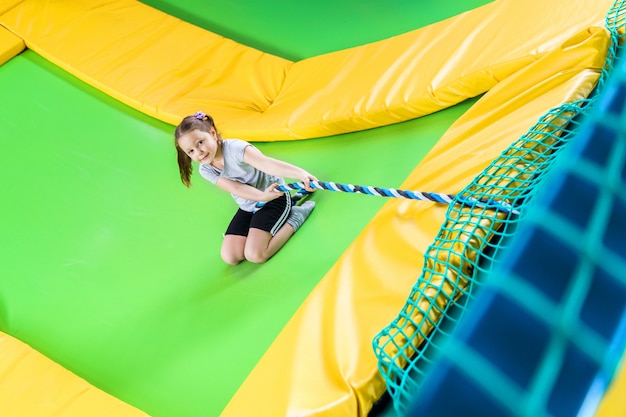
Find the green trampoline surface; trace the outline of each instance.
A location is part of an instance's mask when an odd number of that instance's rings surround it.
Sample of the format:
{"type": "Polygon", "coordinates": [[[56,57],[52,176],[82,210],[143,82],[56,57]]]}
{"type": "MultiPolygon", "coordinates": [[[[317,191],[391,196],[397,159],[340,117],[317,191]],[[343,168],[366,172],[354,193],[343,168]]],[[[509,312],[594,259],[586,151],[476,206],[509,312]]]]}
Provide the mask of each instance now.
{"type": "MultiPolygon", "coordinates": [[[[0,124],[3,146],[0,161],[3,192],[0,273],[0,330],[20,339],[94,385],[155,417],[217,416],[295,311],[386,200],[362,195],[318,191],[313,198],[318,204],[309,221],[273,259],[262,265],[246,263],[233,267],[221,262],[219,255],[222,233],[236,208],[231,197],[194,174],[194,187],[186,190],[178,178],[172,134],[174,127],[155,120],[120,103],[66,73],[33,52],[26,51],[0,67],[0,124]]],[[[190,1],[152,1],[148,4],[253,47],[293,59],[349,47],[398,34],[487,3],[483,1],[412,2],[354,1],[324,2],[190,1]]],[[[322,180],[397,188],[451,124],[473,104],[472,100],[432,115],[396,125],[334,137],[298,141],[255,144],[266,154],[305,167],[322,180]]]]}

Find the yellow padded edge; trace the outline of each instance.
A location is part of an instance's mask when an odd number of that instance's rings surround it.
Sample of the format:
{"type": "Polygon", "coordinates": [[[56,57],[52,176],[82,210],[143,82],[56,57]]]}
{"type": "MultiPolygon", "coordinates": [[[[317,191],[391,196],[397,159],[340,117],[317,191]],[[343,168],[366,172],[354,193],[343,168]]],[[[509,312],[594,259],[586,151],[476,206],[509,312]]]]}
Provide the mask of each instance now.
{"type": "Polygon", "coordinates": [[[0,331],[0,407],[3,416],[28,417],[26,416],[52,417],[147,417],[145,413],[121,401],[91,385],[83,379],[68,371],[20,341],[0,331]]]}
{"type": "Polygon", "coordinates": [[[609,387],[594,417],[626,417],[626,408],[624,400],[626,397],[626,358],[623,358],[620,369],[616,372],[614,378],[609,387]]]}
{"type": "Polygon", "coordinates": [[[0,27],[0,66],[21,52],[25,49],[25,44],[23,40],[2,27],[0,27]]]}
{"type": "Polygon", "coordinates": [[[502,79],[528,65],[585,27],[601,24],[612,0],[588,0],[573,2],[558,0],[520,0],[496,1],[433,25],[377,42],[302,60],[296,63],[241,45],[167,15],[135,0],[25,0],[0,17],[0,23],[22,37],[30,48],[94,86],[137,109],[171,124],[177,124],[183,117],[200,109],[213,114],[225,136],[264,141],[299,139],[332,135],[395,123],[428,114],[487,91],[502,79]]]}
{"type": "Polygon", "coordinates": [[[119,100],[145,113],[174,124],[179,122],[182,115],[201,109],[223,109],[236,118],[251,112],[263,112],[275,99],[291,61],[269,55],[189,24],[134,0],[25,0],[0,17],[0,23],[22,37],[28,47],[79,78],[119,100]]]}
{"type": "MultiPolygon", "coordinates": [[[[366,417],[374,402],[384,393],[385,383],[378,370],[371,343],[374,336],[397,316],[422,270],[424,254],[444,223],[447,206],[392,198],[377,214],[307,298],[266,352],[222,413],[221,417],[255,416],[260,417],[288,416],[331,417],[355,416],[366,417]]],[[[605,59],[610,37],[605,28],[593,28],[579,32],[559,48],[501,82],[484,96],[454,124],[402,185],[401,189],[436,190],[447,193],[455,193],[462,189],[509,145],[519,138],[549,110],[561,104],[586,97],[594,87],[605,59]]]]}

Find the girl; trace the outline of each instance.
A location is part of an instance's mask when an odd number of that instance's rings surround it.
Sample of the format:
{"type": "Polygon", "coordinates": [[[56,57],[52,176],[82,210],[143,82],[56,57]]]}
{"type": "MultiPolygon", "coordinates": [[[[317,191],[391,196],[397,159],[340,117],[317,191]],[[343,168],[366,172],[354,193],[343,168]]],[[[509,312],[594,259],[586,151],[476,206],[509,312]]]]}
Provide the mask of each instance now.
{"type": "Polygon", "coordinates": [[[216,128],[212,117],[202,112],[198,112],[194,115],[185,117],[177,127],[174,134],[181,180],[188,188],[191,184],[192,161],[199,163],[200,174],[206,179],[226,191],[230,192],[239,207],[228,227],[221,248],[221,257],[227,264],[236,265],[245,259],[255,263],[263,263],[275,254],[300,227],[309,216],[315,205],[314,201],[306,201],[301,205],[292,207],[290,193],[277,191],[276,186],[286,183],[284,178],[298,179],[304,183],[306,190],[312,192],[310,181],[317,181],[316,177],[304,170],[291,164],[266,156],[248,142],[237,139],[222,139],[216,128]],[[261,209],[255,212],[256,202],[265,202],[261,209]]]}

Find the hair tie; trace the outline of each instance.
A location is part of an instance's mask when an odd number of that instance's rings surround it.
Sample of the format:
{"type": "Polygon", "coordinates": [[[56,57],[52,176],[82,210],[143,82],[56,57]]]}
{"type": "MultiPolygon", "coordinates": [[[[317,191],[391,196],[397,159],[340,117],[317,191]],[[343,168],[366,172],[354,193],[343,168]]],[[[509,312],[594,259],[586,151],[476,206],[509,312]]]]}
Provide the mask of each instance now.
{"type": "Polygon", "coordinates": [[[206,113],[202,112],[203,111],[199,111],[194,114],[194,117],[199,120],[205,120],[207,117],[206,113]]]}

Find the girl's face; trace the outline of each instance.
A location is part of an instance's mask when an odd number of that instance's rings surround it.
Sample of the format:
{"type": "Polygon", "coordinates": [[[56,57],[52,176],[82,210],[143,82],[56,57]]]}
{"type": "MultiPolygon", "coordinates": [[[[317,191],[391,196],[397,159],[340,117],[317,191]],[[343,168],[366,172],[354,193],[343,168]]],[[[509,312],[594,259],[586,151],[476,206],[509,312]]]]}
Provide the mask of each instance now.
{"type": "Polygon", "coordinates": [[[221,150],[218,144],[217,134],[214,128],[210,128],[210,133],[201,130],[195,129],[184,134],[178,138],[178,146],[195,162],[206,164],[211,164],[215,159],[217,157],[221,156],[221,150]]]}

